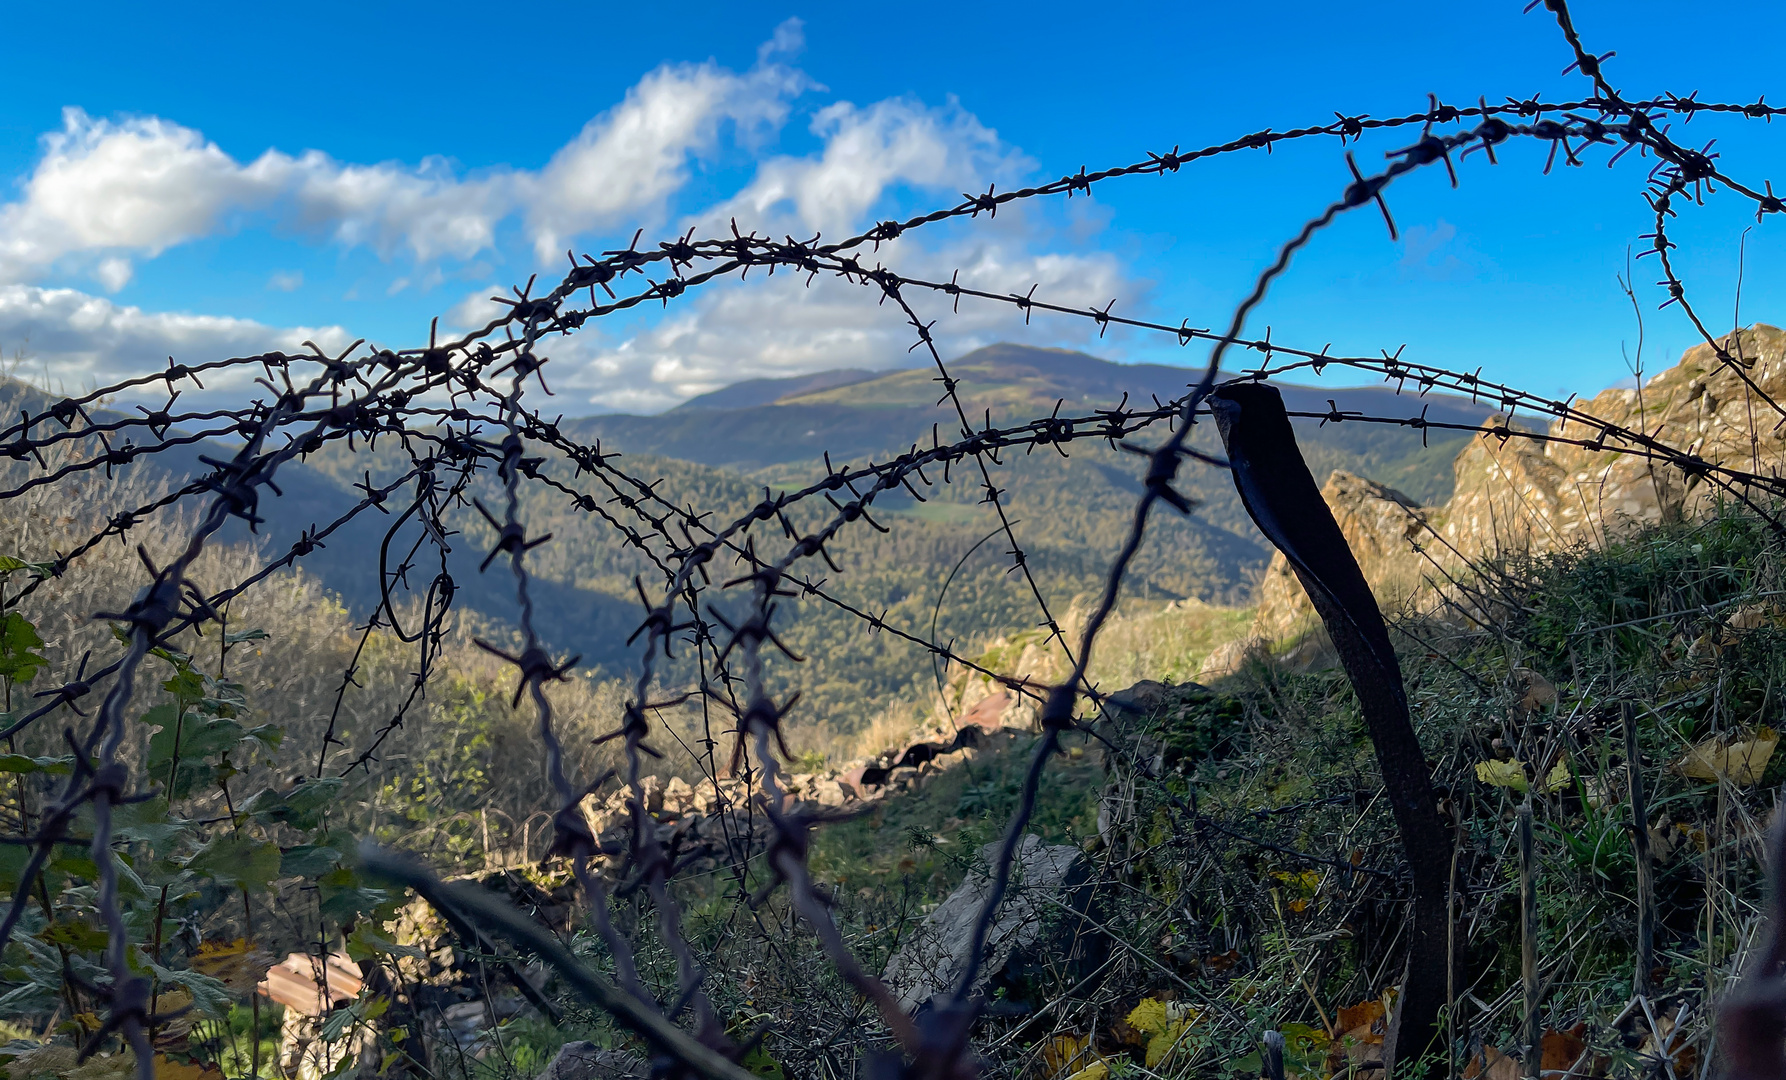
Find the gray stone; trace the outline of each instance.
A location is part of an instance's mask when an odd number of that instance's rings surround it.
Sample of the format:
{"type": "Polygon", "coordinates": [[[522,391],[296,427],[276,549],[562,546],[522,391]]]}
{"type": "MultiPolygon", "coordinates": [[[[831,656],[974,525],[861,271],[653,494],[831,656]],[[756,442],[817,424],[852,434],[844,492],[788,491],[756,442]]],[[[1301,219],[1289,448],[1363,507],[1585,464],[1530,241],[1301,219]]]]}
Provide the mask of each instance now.
{"type": "Polygon", "coordinates": [[[535,1080],[642,1080],[650,1074],[647,1063],[638,1055],[624,1051],[603,1049],[588,1041],[580,1041],[565,1044],[535,1080]]]}
{"type": "MultiPolygon", "coordinates": [[[[1016,952],[1036,946],[1047,917],[1059,913],[1083,875],[1082,851],[1071,845],[1045,846],[1036,835],[1025,835],[1019,845],[1011,883],[987,937],[987,954],[976,975],[975,993],[1008,964],[1016,952]]],[[[993,884],[989,872],[971,874],[948,898],[927,916],[923,924],[889,961],[883,977],[904,1009],[909,1013],[939,993],[951,993],[968,970],[973,929],[993,884]]],[[[1000,845],[996,843],[981,848],[981,860],[989,866],[997,857],[1000,845]]]]}

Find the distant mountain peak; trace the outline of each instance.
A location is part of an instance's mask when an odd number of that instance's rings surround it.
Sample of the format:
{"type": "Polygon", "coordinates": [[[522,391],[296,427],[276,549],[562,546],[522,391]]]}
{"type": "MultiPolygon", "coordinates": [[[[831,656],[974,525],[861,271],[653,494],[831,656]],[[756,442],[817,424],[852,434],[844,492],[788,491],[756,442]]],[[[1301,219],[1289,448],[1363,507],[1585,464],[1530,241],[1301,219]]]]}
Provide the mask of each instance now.
{"type": "Polygon", "coordinates": [[[692,398],[673,408],[671,412],[704,409],[727,409],[748,408],[772,404],[782,399],[808,393],[842,387],[878,378],[887,373],[861,369],[843,368],[796,376],[749,379],[692,398]]]}

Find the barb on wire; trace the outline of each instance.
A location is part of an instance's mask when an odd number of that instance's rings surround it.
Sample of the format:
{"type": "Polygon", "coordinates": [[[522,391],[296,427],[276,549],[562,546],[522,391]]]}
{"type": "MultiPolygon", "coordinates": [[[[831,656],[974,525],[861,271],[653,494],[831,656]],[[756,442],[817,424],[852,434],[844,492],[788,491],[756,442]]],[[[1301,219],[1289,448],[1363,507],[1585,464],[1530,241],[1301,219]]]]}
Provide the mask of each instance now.
{"type": "MultiPolygon", "coordinates": [[[[1336,113],[1331,123],[1262,131],[1022,188],[963,193],[961,201],[831,242],[742,231],[701,239],[694,233],[570,259],[561,278],[529,278],[484,325],[443,340],[436,321],[416,348],[270,353],[169,366],[77,396],[46,396],[0,430],[0,503],[203,451],[201,469],[164,494],[119,508],[5,599],[7,611],[144,524],[190,511],[175,557],[160,567],[142,555],[149,584],[125,610],[98,616],[117,624],[123,654],[41,692],[0,730],[9,739],[65,709],[84,723],[65,735],[76,753],[56,796],[6,840],[30,852],[0,928],[0,946],[14,937],[56,847],[85,841],[94,864],[107,984],[89,990],[107,1009],[82,1051],[91,1054],[120,1035],[136,1055],[138,1076],[153,1075],[156,982],[139,974],[121,902],[115,810],[155,791],[127,762],[124,721],[147,657],[216,621],[232,599],[371,521],[380,521],[375,593],[303,769],[313,780],[372,771],[434,684],[462,586],[449,559],[458,525],[491,532],[476,572],[509,570],[516,637],[475,642],[514,674],[511,707],[527,700],[552,799],[548,856],[568,860],[615,975],[610,985],[513,909],[372,846],[364,865],[416,891],[483,942],[499,936],[549,962],[567,984],[651,1045],[656,1073],[742,1080],[749,1045],[721,1016],[677,890],[690,859],[654,818],[648,786],[654,764],[683,734],[652,719],[659,710],[691,701],[701,710],[705,776],[718,802],[738,897],[762,909],[784,900],[896,1050],[872,1064],[877,1076],[971,1078],[980,969],[1051,759],[1087,701],[1103,701],[1091,664],[1160,503],[1187,515],[1197,508],[1179,476],[1186,462],[1228,468],[1192,440],[1224,389],[1339,366],[1409,392],[1409,416],[1342,410],[1288,413],[1314,421],[1455,432],[1626,455],[1710,485],[1786,531],[1775,507],[1786,481],[1753,458],[1744,469],[1702,449],[1489,379],[1382,354],[1349,356],[1246,333],[1248,321],[1295,256],[1341,214],[1368,206],[1398,236],[1389,196],[1398,177],[1438,165],[1456,188],[1481,161],[1496,167],[1514,142],[1545,148],[1545,170],[1636,153],[1655,162],[1645,179],[1661,286],[1726,368],[1784,419],[1747,361],[1690,303],[1668,231],[1681,206],[1724,193],[1747,201],[1759,217],[1786,210],[1770,184],[1734,176],[1719,153],[1675,141],[1667,124],[1707,114],[1770,121],[1782,108],[1669,95],[1627,99],[1606,76],[1612,54],[1589,51],[1562,0],[1544,0],[1593,95],[1575,100],[1515,99],[1457,107],[1430,96],[1424,111],[1386,118],[1336,113]],[[867,288],[933,366],[948,429],[881,461],[824,463],[824,476],[728,514],[681,503],[602,444],[586,445],[543,411],[551,344],[595,321],[656,301],[661,307],[757,269],[794,273],[810,288],[867,288]],[[919,1017],[911,1017],[853,949],[808,862],[814,831],[838,817],[795,800],[787,733],[799,694],[777,688],[770,669],[802,662],[785,626],[807,602],[922,651],[942,688],[944,668],[972,672],[1040,706],[1040,734],[991,868],[991,886],[973,922],[967,971],[919,1017]],[[1346,171],[1333,201],[1283,244],[1220,331],[1040,294],[1040,286],[909,276],[896,267],[901,237],[945,221],[976,221],[1024,200],[1074,197],[1131,177],[1155,176],[1186,184],[1194,163],[1311,138],[1338,138],[1346,171]],[[930,299],[1043,315],[1210,345],[1203,372],[1173,400],[1051,413],[1016,421],[973,410],[944,356],[930,299]],[[579,662],[547,644],[539,611],[553,532],[528,527],[533,491],[586,518],[625,551],[642,612],[628,642],[637,660],[617,727],[597,740],[617,752],[612,769],[579,776],[555,699],[579,662]],[[1061,455],[1090,439],[1147,459],[1130,523],[1077,638],[1071,641],[993,470],[1044,448],[1061,455]],[[997,524],[948,573],[927,630],[834,586],[842,538],[887,528],[884,497],[957,482],[957,469],[997,524]],[[356,502],[222,588],[207,591],[191,579],[200,553],[232,519],[257,532],[291,460],[387,448],[401,464],[355,483],[356,502]],[[1067,676],[1047,687],[938,641],[941,600],[969,558],[994,539],[1067,676]],[[369,731],[349,732],[348,703],[369,653],[392,639],[415,661],[402,697],[369,731]],[[675,966],[674,985],[648,986],[630,938],[609,908],[635,899],[653,909],[657,939],[675,966]],[[1548,430],[1428,419],[1424,394],[1455,391],[1514,416],[1554,420],[1548,430]],[[253,376],[263,395],[240,408],[190,407],[189,390],[253,376]],[[583,804],[614,779],[627,813],[623,840],[591,828],[583,804]],[[1359,159],[1367,134],[1409,129],[1374,172],[1359,159]],[[730,766],[721,766],[714,718],[733,722],[730,766]],[[157,403],[111,413],[104,403],[121,395],[157,403]]],[[[1195,808],[1186,821],[1270,851],[1369,878],[1399,879],[1403,871],[1356,865],[1253,837],[1195,808]]]]}

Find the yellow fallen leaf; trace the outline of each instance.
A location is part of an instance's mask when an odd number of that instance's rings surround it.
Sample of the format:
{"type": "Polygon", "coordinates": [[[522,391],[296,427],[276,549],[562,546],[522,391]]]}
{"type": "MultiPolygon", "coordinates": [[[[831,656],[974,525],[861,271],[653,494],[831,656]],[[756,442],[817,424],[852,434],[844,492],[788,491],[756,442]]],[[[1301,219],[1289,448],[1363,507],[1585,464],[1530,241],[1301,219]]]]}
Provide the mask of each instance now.
{"type": "Polygon", "coordinates": [[[1151,997],[1142,999],[1126,1018],[1126,1023],[1131,1027],[1151,1035],[1156,1035],[1165,1030],[1168,1024],[1166,1003],[1151,997]]]}
{"type": "Polygon", "coordinates": [[[1086,1069],[1095,1056],[1091,1040],[1074,1033],[1069,1032],[1055,1035],[1046,1042],[1043,1051],[1043,1062],[1047,1075],[1052,1077],[1079,1073],[1086,1069]]]}
{"type": "Polygon", "coordinates": [[[1194,1021],[1201,1011],[1196,1008],[1181,1002],[1171,1002],[1149,997],[1141,1000],[1124,1020],[1129,1026],[1150,1035],[1158,1035],[1168,1030],[1174,1023],[1194,1021]]]}
{"type": "Polygon", "coordinates": [[[188,965],[194,970],[223,982],[233,992],[239,995],[250,994],[277,960],[272,954],[250,946],[246,939],[238,938],[232,941],[203,941],[188,965]]]}
{"type": "Polygon", "coordinates": [[[1539,793],[1543,794],[1558,791],[1568,787],[1573,779],[1565,757],[1560,756],[1546,776],[1539,793]]]}
{"type": "MultiPolygon", "coordinates": [[[[1502,761],[1492,759],[1476,763],[1475,772],[1478,780],[1492,786],[1501,787],[1523,793],[1531,789],[1525,771],[1525,763],[1517,759],[1502,761]]],[[[1565,758],[1560,757],[1544,777],[1539,789],[1540,794],[1550,793],[1568,787],[1573,777],[1565,758]]]]}
{"type": "Polygon", "coordinates": [[[1071,1075],[1067,1080],[1107,1080],[1109,1073],[1108,1065],[1102,1060],[1098,1060],[1078,1072],[1071,1075]]]}
{"type": "Polygon", "coordinates": [[[1155,1068],[1179,1047],[1190,1025],[1190,1020],[1177,1020],[1168,1024],[1165,1030],[1149,1039],[1144,1062],[1149,1069],[1155,1068]]]}
{"type": "Polygon", "coordinates": [[[1485,1046],[1480,1054],[1468,1064],[1462,1073],[1463,1080],[1518,1080],[1521,1074],[1521,1063],[1517,1057],[1504,1054],[1495,1048],[1485,1046]]]}
{"type": "Polygon", "coordinates": [[[1759,726],[1747,740],[1727,743],[1721,736],[1706,740],[1692,747],[1677,767],[1687,777],[1710,781],[1727,780],[1739,786],[1750,786],[1759,781],[1778,745],[1778,735],[1771,727],[1759,726]]]}
{"type": "Polygon", "coordinates": [[[1478,762],[1474,768],[1478,780],[1489,785],[1524,792],[1529,789],[1523,763],[1517,759],[1502,761],[1492,759],[1478,762]]]}
{"type": "Polygon", "coordinates": [[[1338,1010],[1335,1026],[1338,1033],[1351,1036],[1361,1042],[1380,1044],[1383,1040],[1383,1032],[1375,1030],[1386,1017],[1386,1007],[1381,999],[1370,999],[1357,1005],[1343,1007],[1338,1010]]]}
{"type": "Polygon", "coordinates": [[[223,1074],[216,1069],[174,1061],[164,1055],[157,1055],[154,1059],[154,1074],[157,1080],[222,1080],[223,1074]]]}

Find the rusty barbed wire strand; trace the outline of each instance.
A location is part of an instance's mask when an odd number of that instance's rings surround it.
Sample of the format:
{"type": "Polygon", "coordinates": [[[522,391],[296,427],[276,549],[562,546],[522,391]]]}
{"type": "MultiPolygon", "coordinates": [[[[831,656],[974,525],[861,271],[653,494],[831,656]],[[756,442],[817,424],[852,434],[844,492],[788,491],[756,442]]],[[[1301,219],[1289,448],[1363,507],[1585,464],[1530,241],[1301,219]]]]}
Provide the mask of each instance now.
{"type": "MultiPolygon", "coordinates": [[[[1262,379],[1336,364],[1425,392],[1452,390],[1559,422],[1555,432],[1343,412],[1291,414],[1324,423],[1353,422],[1563,444],[1646,458],[1717,486],[1782,527],[1757,496],[1786,497],[1786,479],[1708,461],[1661,438],[1471,374],[1411,363],[1396,355],[1345,357],[1240,337],[1248,314],[1297,248],[1337,214],[1372,202],[1395,233],[1382,190],[1396,175],[1462,157],[1515,139],[1538,140],[1572,166],[1591,145],[1656,154],[1650,193],[1665,286],[1718,358],[1759,394],[1754,381],[1687,303],[1664,228],[1675,198],[1726,189],[1754,202],[1758,217],[1786,209],[1771,191],[1726,176],[1711,153],[1675,143],[1657,118],[1708,113],[1767,120],[1786,109],[1667,96],[1628,102],[1610,85],[1560,0],[1545,0],[1596,96],[1560,104],[1531,99],[1459,109],[1433,99],[1425,112],[1383,119],[1339,116],[1333,124],[1272,131],[1011,191],[986,193],[833,243],[741,235],[679,240],[582,257],[551,290],[518,289],[483,327],[414,350],[265,355],[170,367],[44,406],[0,431],[0,459],[42,470],[13,482],[0,499],[235,436],[245,443],[227,462],[136,509],[123,510],[22,588],[24,597],[109,539],[189,499],[215,495],[177,560],[151,572],[151,586],[120,619],[132,627],[125,656],[46,694],[48,702],[11,723],[8,735],[111,682],[62,797],[41,817],[23,883],[0,929],[0,945],[11,933],[31,882],[81,806],[95,808],[94,852],[112,981],[106,1025],[87,1044],[88,1053],[116,1031],[137,1048],[139,1075],[149,1062],[142,1022],[148,1013],[122,960],[127,945],[111,854],[110,807],[135,796],[116,755],[137,666],[149,649],[207,621],[210,609],[306,556],[331,534],[413,483],[417,494],[386,532],[379,565],[379,597],[336,692],[315,774],[323,774],[361,651],[381,629],[421,648],[409,695],[345,771],[367,766],[428,684],[455,586],[445,558],[448,513],[477,509],[497,535],[485,566],[506,553],[515,584],[521,645],[517,654],[478,642],[517,669],[516,699],[531,698],[557,809],[550,851],[570,858],[626,994],[668,1023],[692,1007],[699,1043],[724,1057],[737,1053],[706,999],[702,966],[684,936],[670,884],[681,869],[655,836],[643,789],[656,687],[684,634],[696,652],[699,680],[686,698],[736,717],[735,771],[755,757],[761,793],[746,807],[769,824],[765,862],[846,982],[871,1002],[920,1075],[968,1077],[974,1069],[968,1040],[980,954],[1053,745],[1075,721],[1077,697],[1101,698],[1089,679],[1090,658],[1157,501],[1191,509],[1171,483],[1186,456],[1220,464],[1188,444],[1229,349],[1257,353],[1263,362],[1237,379],[1262,379]],[[864,520],[878,494],[932,484],[923,468],[971,462],[1048,637],[1063,649],[1072,673],[1043,698],[1042,735],[994,867],[995,888],[976,920],[974,961],[944,1010],[914,1025],[851,953],[805,865],[811,831],[824,820],[793,801],[783,781],[782,725],[798,695],[775,705],[765,680],[764,644],[797,661],[773,629],[781,599],[809,598],[1025,696],[1037,694],[1030,681],[997,672],[830,590],[794,568],[864,520]],[[668,301],[752,267],[838,277],[890,300],[930,357],[962,437],[861,466],[827,464],[823,481],[773,494],[730,523],[676,504],[602,448],[584,446],[522,402],[525,382],[542,380],[541,341],[652,300],[668,301]],[[1077,195],[1116,177],[1176,173],[1195,160],[1322,135],[1350,143],[1367,132],[1417,126],[1422,134],[1373,177],[1356,168],[1344,195],[1283,248],[1222,335],[1038,298],[901,275],[856,254],[940,221],[989,215],[1022,199],[1077,195]],[[527,551],[550,538],[528,534],[520,514],[523,482],[553,491],[598,521],[664,578],[660,601],[643,600],[639,666],[620,730],[631,837],[623,850],[606,850],[580,814],[580,802],[611,776],[580,788],[567,773],[546,684],[566,677],[574,662],[553,658],[537,634],[527,551]],[[1213,344],[1209,367],[1187,394],[1149,409],[1126,406],[1005,426],[973,421],[932,335],[905,290],[1036,310],[1213,344]],[[1170,434],[1149,456],[1145,493],[1076,650],[1052,612],[990,470],[1004,450],[1064,447],[1088,438],[1131,449],[1125,440],[1164,422],[1170,434]],[[227,519],[258,523],[258,492],[286,460],[395,437],[410,460],[398,481],[364,485],[365,498],[325,528],[310,527],[282,556],[209,598],[184,583],[185,569],[227,519]],[[678,971],[676,999],[660,1007],[642,987],[625,938],[606,916],[607,889],[589,865],[604,856],[621,890],[646,889],[678,971]],[[181,384],[258,368],[276,404],[175,411],[181,384]],[[391,585],[405,589],[423,543],[437,547],[441,570],[423,593],[414,635],[402,627],[391,585]],[[739,622],[706,603],[710,568],[723,554],[745,572],[718,588],[752,585],[749,613],[739,622]],[[92,409],[109,398],[160,384],[168,400],[135,416],[92,409]],[[471,483],[491,469],[506,502],[499,516],[476,500],[471,483]],[[383,552],[412,517],[423,530],[390,574],[383,552]],[[789,544],[782,556],[763,555],[755,526],[776,524],[789,544]],[[788,515],[819,501],[822,522],[802,531],[788,515]],[[633,272],[648,285],[622,297],[611,286],[633,272]],[[551,473],[557,459],[575,471],[567,480],[551,473]],[[300,390],[292,373],[320,368],[300,390]],[[442,466],[456,474],[444,488],[434,474],[442,466]],[[1442,135],[1434,125],[1477,123],[1442,135]],[[70,455],[52,470],[45,452],[70,455]],[[586,288],[589,306],[570,304],[586,288]]],[[[721,792],[710,726],[704,768],[721,792]]]]}

